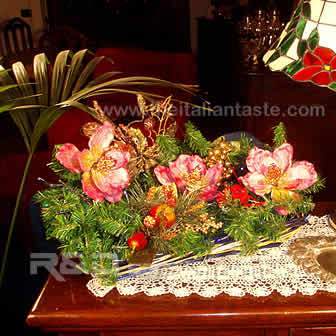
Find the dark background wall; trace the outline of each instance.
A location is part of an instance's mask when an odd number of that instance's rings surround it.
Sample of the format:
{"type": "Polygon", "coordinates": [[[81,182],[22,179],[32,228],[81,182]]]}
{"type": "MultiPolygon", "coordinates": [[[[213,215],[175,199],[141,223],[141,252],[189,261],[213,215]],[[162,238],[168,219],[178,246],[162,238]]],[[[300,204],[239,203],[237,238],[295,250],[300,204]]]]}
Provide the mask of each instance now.
{"type": "MultiPolygon", "coordinates": [[[[155,50],[186,51],[190,51],[190,21],[196,18],[190,18],[190,2],[203,0],[83,0],[79,1],[71,0],[47,0],[49,27],[64,25],[71,26],[84,34],[94,42],[96,47],[129,46],[142,47],[155,50]]],[[[239,0],[213,0],[214,5],[232,6],[238,13],[251,12],[259,8],[270,8],[275,6],[279,8],[283,17],[288,18],[293,8],[293,0],[255,0],[241,1],[247,5],[241,7],[239,0]]]]}

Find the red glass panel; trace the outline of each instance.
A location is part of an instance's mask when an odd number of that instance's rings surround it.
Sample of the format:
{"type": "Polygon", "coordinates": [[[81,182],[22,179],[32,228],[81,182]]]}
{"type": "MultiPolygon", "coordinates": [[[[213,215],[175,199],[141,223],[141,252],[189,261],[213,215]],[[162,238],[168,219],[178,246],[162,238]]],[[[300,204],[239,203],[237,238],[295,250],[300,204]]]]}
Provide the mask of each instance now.
{"type": "Polygon", "coordinates": [[[317,47],[314,51],[313,53],[322,60],[323,64],[330,64],[332,60],[335,56],[335,55],[334,51],[328,48],[322,47],[317,47]]]}
{"type": "Polygon", "coordinates": [[[319,73],[315,75],[314,75],[312,79],[315,84],[323,86],[328,85],[332,82],[331,76],[330,72],[326,71],[323,71],[319,73]]]}
{"type": "Polygon", "coordinates": [[[331,74],[332,82],[336,82],[336,71],[332,71],[331,74]]]}
{"type": "Polygon", "coordinates": [[[316,75],[318,73],[322,70],[322,67],[318,65],[316,66],[312,66],[305,68],[304,68],[296,73],[297,74],[294,74],[292,78],[295,80],[300,81],[308,81],[312,79],[312,76],[316,75]]]}

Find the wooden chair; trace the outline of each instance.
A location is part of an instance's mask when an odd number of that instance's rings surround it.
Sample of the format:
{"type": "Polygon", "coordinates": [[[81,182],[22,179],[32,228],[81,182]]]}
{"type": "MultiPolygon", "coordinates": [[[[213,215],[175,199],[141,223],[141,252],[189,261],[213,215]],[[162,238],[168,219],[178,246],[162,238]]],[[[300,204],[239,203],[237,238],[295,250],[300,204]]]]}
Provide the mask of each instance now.
{"type": "Polygon", "coordinates": [[[25,50],[34,48],[33,43],[32,33],[30,25],[20,18],[17,17],[10,20],[4,25],[3,30],[3,47],[5,56],[19,53],[25,50]]]}
{"type": "Polygon", "coordinates": [[[29,64],[34,53],[34,46],[33,42],[32,31],[30,25],[20,18],[16,17],[6,22],[2,25],[1,36],[1,45],[2,49],[1,52],[4,57],[3,62],[2,62],[5,66],[9,66],[16,61],[23,61],[24,63],[29,64]]]}

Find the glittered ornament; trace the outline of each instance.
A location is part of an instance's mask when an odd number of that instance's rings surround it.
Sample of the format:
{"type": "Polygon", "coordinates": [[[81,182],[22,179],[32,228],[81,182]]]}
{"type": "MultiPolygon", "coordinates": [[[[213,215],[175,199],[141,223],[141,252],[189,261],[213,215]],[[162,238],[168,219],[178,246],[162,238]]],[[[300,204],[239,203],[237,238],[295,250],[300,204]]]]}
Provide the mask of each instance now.
{"type": "Polygon", "coordinates": [[[171,228],[176,222],[176,218],[175,209],[167,204],[161,204],[150,209],[149,215],[155,219],[158,226],[162,226],[166,228],[171,228]]]}
{"type": "Polygon", "coordinates": [[[149,229],[151,229],[155,227],[157,223],[156,224],[156,219],[154,217],[150,216],[146,216],[144,219],[144,226],[149,229]]]}
{"type": "Polygon", "coordinates": [[[212,146],[209,151],[206,161],[208,167],[212,167],[219,163],[222,164],[223,168],[223,178],[226,179],[230,178],[233,172],[233,166],[230,161],[229,159],[229,155],[234,149],[233,145],[230,143],[226,141],[224,137],[221,137],[214,141],[212,146]]]}

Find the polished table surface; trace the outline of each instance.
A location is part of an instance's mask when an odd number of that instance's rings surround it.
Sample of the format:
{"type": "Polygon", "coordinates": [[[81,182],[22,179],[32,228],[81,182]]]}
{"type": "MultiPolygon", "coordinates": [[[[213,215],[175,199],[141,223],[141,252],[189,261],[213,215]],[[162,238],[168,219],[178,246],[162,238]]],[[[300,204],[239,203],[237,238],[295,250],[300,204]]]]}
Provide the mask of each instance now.
{"type": "MultiPolygon", "coordinates": [[[[290,335],[305,335],[305,328],[324,328],[314,329],[315,333],[309,329],[308,335],[336,335],[336,315],[336,294],[321,292],[313,296],[294,295],[289,297],[284,297],[276,293],[270,296],[259,298],[248,296],[240,298],[223,295],[209,299],[195,295],[185,298],[177,298],[171,295],[151,297],[141,294],[130,296],[121,296],[114,290],[104,298],[97,298],[92,295],[85,286],[89,278],[85,276],[72,276],[66,278],[66,282],[59,282],[50,277],[27,319],[27,323],[31,326],[40,328],[47,331],[55,331],[65,335],[101,335],[105,336],[120,335],[205,335],[290,335]]],[[[334,203],[324,203],[317,206],[314,214],[321,215],[334,210],[334,203]]]]}

